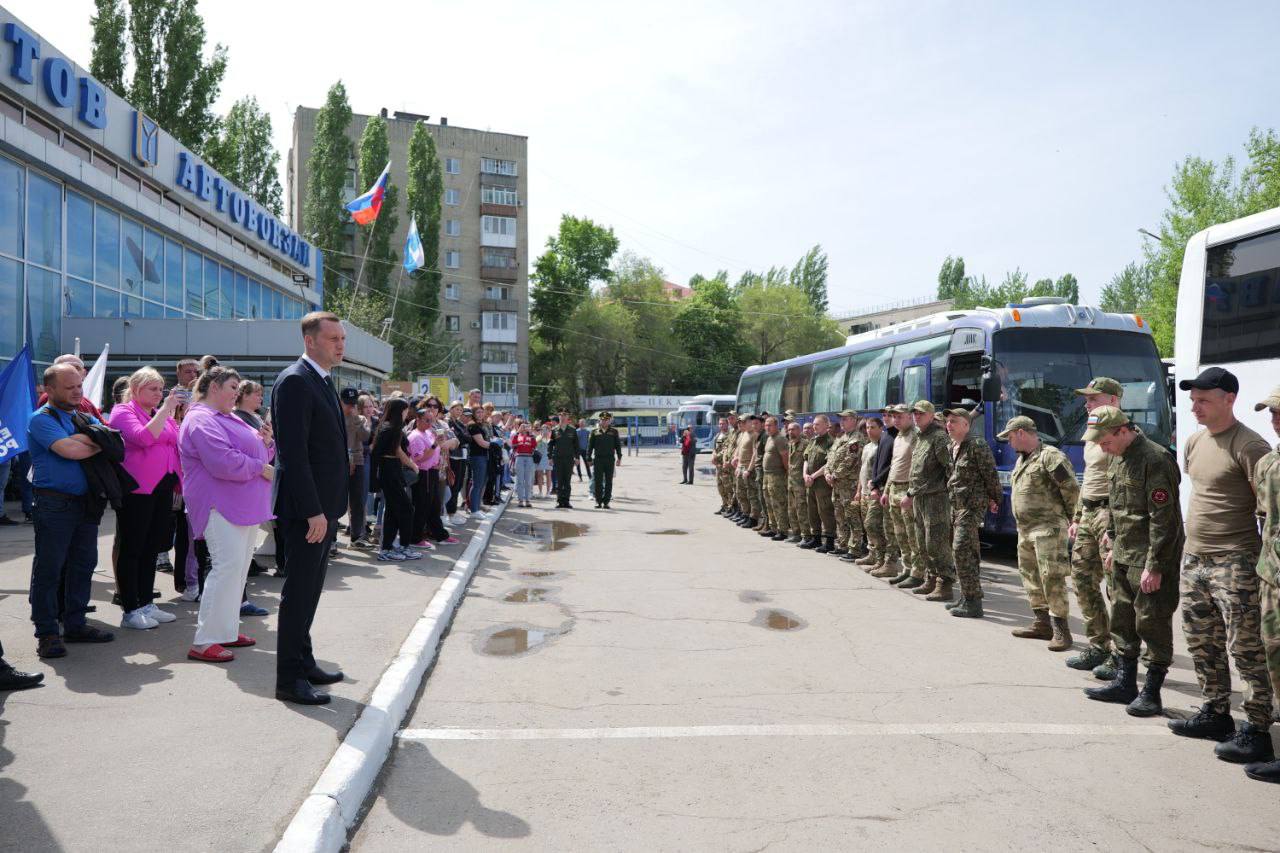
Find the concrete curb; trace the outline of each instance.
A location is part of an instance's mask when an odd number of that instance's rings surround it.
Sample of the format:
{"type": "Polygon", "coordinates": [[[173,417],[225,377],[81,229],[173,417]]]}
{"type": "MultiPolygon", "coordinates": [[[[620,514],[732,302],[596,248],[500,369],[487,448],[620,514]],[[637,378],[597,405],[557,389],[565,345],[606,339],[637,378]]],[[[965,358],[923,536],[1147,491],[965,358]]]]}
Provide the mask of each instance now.
{"type": "Polygon", "coordinates": [[[367,704],[289,824],[275,849],[276,853],[337,853],[346,845],[348,828],[352,827],[388,755],[400,723],[404,718],[428,667],[435,661],[444,630],[448,627],[495,528],[511,498],[498,505],[495,516],[481,524],[473,538],[415,624],[400,649],[383,672],[367,704]]]}

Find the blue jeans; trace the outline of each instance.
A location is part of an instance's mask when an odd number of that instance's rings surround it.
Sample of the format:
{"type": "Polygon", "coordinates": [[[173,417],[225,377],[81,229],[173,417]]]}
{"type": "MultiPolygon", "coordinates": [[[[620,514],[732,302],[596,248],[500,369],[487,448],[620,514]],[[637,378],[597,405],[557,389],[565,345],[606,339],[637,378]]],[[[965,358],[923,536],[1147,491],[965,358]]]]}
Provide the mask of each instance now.
{"type": "Polygon", "coordinates": [[[516,455],[516,496],[518,501],[525,502],[530,501],[534,471],[534,463],[531,455],[516,455]]]}
{"type": "Polygon", "coordinates": [[[472,512],[484,511],[482,502],[487,480],[487,474],[488,458],[487,453],[474,453],[470,459],[472,481],[470,499],[470,508],[472,512]]]}
{"type": "Polygon", "coordinates": [[[35,543],[29,599],[36,638],[75,632],[85,628],[85,616],[91,593],[92,577],[98,558],[98,524],[85,519],[86,505],[84,501],[56,495],[42,494],[36,496],[34,511],[35,543]],[[65,585],[62,630],[59,626],[58,590],[65,573],[65,585]]]}

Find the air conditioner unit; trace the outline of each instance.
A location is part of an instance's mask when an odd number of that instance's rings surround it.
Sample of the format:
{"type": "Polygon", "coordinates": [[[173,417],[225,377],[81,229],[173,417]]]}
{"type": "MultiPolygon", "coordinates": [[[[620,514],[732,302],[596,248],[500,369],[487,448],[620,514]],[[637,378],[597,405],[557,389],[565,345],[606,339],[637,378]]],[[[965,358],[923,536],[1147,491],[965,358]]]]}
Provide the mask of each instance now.
{"type": "Polygon", "coordinates": [[[470,325],[472,329],[480,329],[482,325],[480,321],[472,321],[470,325]]]}

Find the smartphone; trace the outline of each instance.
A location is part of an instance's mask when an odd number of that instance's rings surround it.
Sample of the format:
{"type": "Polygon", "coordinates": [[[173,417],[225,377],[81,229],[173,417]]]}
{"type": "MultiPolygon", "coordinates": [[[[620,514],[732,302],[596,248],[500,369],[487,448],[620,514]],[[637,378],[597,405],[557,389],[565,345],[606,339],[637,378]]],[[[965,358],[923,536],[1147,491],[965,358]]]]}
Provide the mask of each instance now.
{"type": "Polygon", "coordinates": [[[174,392],[178,399],[180,404],[185,405],[189,403],[193,394],[190,390],[183,388],[179,388],[174,392]]]}

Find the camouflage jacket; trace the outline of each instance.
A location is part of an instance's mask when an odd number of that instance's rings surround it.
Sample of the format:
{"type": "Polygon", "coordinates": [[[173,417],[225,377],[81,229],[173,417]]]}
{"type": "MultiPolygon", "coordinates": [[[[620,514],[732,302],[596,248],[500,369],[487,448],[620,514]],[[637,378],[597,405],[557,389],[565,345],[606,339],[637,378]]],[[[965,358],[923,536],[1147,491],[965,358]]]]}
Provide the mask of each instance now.
{"type": "Polygon", "coordinates": [[[1074,513],[1079,492],[1079,485],[1069,460],[1058,448],[1042,443],[1037,449],[1028,454],[1020,454],[1012,474],[1012,500],[1013,512],[1021,533],[1026,532],[1023,528],[1067,526],[1074,513]]]}
{"type": "Polygon", "coordinates": [[[985,509],[989,501],[999,502],[1003,494],[991,449],[983,437],[970,433],[960,444],[954,447],[952,469],[948,485],[954,506],[972,509],[985,509]]]}
{"type": "Polygon", "coordinates": [[[856,488],[858,473],[861,461],[861,444],[856,441],[852,435],[844,434],[834,440],[828,453],[826,473],[832,476],[838,487],[856,488]]]}
{"type": "Polygon", "coordinates": [[[731,463],[737,444],[739,433],[738,429],[735,427],[729,430],[723,443],[720,447],[720,457],[722,465],[727,466],[731,463]]]}
{"type": "Polygon", "coordinates": [[[763,460],[763,455],[768,436],[763,427],[755,437],[755,453],[752,462],[751,468],[752,472],[757,474],[762,470],[763,460]]]}
{"type": "Polygon", "coordinates": [[[1109,497],[1111,524],[1109,531],[1115,561],[1120,564],[1145,568],[1156,574],[1170,574],[1176,583],[1185,538],[1179,499],[1179,472],[1176,464],[1166,451],[1139,432],[1138,436],[1122,456],[1117,458],[1109,469],[1110,490],[1109,497]]]}
{"type": "Polygon", "coordinates": [[[912,445],[911,454],[908,495],[913,496],[940,493],[946,491],[952,468],[949,437],[945,431],[935,423],[931,423],[918,433],[912,445]]]}
{"type": "Polygon", "coordinates": [[[1255,467],[1254,480],[1258,504],[1258,513],[1262,518],[1262,530],[1263,546],[1257,567],[1258,576],[1272,585],[1280,585],[1280,444],[1276,449],[1262,458],[1255,467]]]}
{"type": "Polygon", "coordinates": [[[723,462],[724,452],[724,448],[731,434],[728,432],[717,432],[713,439],[711,456],[714,467],[719,468],[723,462]]]}
{"type": "Polygon", "coordinates": [[[805,468],[807,473],[812,475],[827,464],[829,457],[829,452],[832,446],[832,440],[829,434],[821,436],[816,436],[809,441],[805,449],[805,468]]]}
{"type": "Polygon", "coordinates": [[[804,486],[803,477],[803,464],[809,439],[802,436],[794,440],[788,439],[790,456],[790,463],[788,469],[788,480],[791,485],[804,486]]]}

